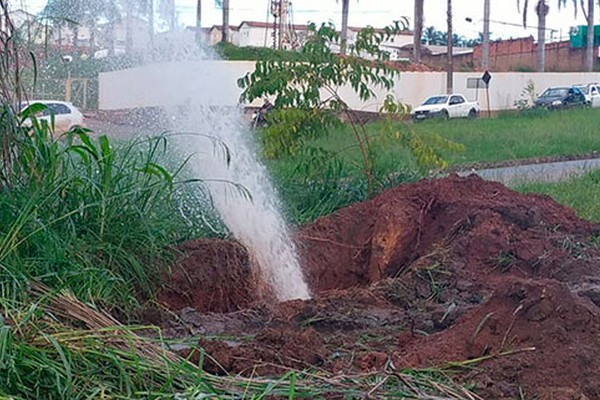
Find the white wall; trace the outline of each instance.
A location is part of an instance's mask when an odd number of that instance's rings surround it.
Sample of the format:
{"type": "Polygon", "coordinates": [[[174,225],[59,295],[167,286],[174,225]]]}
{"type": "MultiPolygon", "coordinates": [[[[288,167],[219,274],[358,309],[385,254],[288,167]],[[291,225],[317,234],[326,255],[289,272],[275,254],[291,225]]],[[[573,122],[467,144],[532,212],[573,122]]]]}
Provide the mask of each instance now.
{"type": "Polygon", "coordinates": [[[239,31],[238,38],[239,46],[267,47],[271,47],[273,43],[273,36],[272,38],[273,28],[251,27],[246,24],[242,24],[239,31]],[[266,36],[266,42],[264,41],[266,36]]]}
{"type": "MultiPolygon", "coordinates": [[[[99,109],[104,110],[111,110],[169,105],[182,105],[189,98],[199,99],[204,105],[237,105],[241,91],[237,86],[237,79],[254,70],[254,62],[234,61],[205,61],[201,62],[183,62],[165,63],[100,74],[100,88],[99,109]]],[[[600,82],[600,73],[493,73],[490,85],[490,106],[492,110],[512,109],[514,101],[520,98],[521,93],[529,80],[533,80],[537,92],[541,93],[548,86],[568,85],[591,82],[600,82]]],[[[393,90],[397,99],[413,106],[420,104],[427,96],[446,92],[445,72],[402,72],[399,77],[393,90]]],[[[376,89],[377,99],[364,103],[347,88],[341,88],[339,92],[354,110],[377,111],[385,97],[385,91],[376,89]]],[[[462,93],[471,100],[475,100],[477,96],[476,89],[467,89],[467,78],[480,76],[480,73],[455,73],[454,78],[455,92],[462,93]]],[[[483,109],[487,108],[485,91],[480,89],[478,99],[483,109]]]]}

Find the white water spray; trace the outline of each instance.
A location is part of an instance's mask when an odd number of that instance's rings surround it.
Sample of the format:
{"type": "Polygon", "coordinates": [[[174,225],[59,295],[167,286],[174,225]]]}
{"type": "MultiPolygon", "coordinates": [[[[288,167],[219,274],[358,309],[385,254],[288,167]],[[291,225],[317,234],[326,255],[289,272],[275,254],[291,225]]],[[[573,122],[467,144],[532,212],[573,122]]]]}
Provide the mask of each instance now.
{"type": "MultiPolygon", "coordinates": [[[[204,137],[190,135],[183,138],[184,153],[195,154],[191,164],[194,174],[207,182],[214,203],[228,229],[246,248],[260,268],[261,277],[272,289],[279,300],[308,299],[310,294],[301,269],[294,246],[279,207],[278,196],[270,180],[265,167],[260,163],[256,154],[252,132],[244,121],[240,107],[219,105],[211,97],[214,91],[225,90],[226,84],[215,68],[210,69],[210,62],[185,62],[165,63],[157,69],[164,73],[158,80],[158,85],[167,85],[172,96],[174,88],[181,93],[176,112],[172,114],[174,131],[181,132],[200,133],[214,138],[225,144],[231,154],[231,163],[227,165],[223,151],[204,137]],[[235,185],[240,185],[250,196],[243,195],[235,185]],[[199,87],[192,94],[189,87],[199,87]]],[[[179,46],[185,41],[177,40],[179,46]]]]}
{"type": "Polygon", "coordinates": [[[231,152],[231,162],[229,166],[225,161],[224,152],[219,150],[219,145],[213,145],[204,138],[196,138],[192,136],[184,141],[187,150],[199,155],[192,160],[192,167],[197,175],[207,181],[214,203],[228,229],[243,244],[259,266],[262,278],[270,285],[279,300],[308,299],[310,295],[300,267],[294,246],[280,212],[277,196],[265,168],[258,160],[251,142],[252,134],[241,122],[241,115],[239,109],[220,107],[215,107],[199,112],[193,112],[181,122],[180,127],[189,132],[205,132],[223,142],[231,152]],[[234,184],[242,185],[242,190],[238,189],[234,184]]]}

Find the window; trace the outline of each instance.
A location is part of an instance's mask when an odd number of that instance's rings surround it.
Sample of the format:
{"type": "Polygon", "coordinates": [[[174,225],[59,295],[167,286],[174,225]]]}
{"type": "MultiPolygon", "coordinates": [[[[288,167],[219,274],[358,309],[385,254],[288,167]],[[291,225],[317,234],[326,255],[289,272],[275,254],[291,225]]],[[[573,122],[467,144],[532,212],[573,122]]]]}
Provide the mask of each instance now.
{"type": "Polygon", "coordinates": [[[71,111],[69,107],[63,104],[59,103],[47,103],[47,105],[48,109],[56,115],[66,114],[70,114],[72,112],[71,111]]]}
{"type": "Polygon", "coordinates": [[[454,105],[463,103],[466,101],[460,96],[452,96],[450,100],[450,105],[454,105]]]}
{"type": "Polygon", "coordinates": [[[443,104],[445,104],[447,100],[447,96],[435,96],[427,99],[423,104],[424,105],[443,104]]]}

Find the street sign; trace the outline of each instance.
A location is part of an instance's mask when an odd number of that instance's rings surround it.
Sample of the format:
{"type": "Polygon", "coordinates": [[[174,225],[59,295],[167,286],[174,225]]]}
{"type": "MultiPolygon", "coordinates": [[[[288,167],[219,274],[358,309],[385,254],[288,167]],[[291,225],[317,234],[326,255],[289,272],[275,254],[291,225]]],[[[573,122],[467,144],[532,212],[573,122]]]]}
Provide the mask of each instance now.
{"type": "Polygon", "coordinates": [[[489,83],[492,77],[490,73],[486,70],[483,75],[481,79],[484,81],[487,86],[489,86],[489,83]]]}
{"type": "Polygon", "coordinates": [[[470,89],[482,89],[487,87],[486,83],[484,82],[482,78],[467,78],[467,88],[470,89]]]}

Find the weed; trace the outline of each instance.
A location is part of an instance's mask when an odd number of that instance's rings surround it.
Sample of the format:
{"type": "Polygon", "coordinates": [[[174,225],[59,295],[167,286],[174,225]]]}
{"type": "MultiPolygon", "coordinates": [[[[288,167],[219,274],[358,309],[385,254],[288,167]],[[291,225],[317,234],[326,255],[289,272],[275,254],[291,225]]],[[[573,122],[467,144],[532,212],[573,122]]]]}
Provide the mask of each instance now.
{"type": "Polygon", "coordinates": [[[499,271],[504,273],[510,271],[516,262],[516,258],[514,254],[510,251],[506,251],[500,250],[496,256],[492,257],[492,261],[495,266],[499,271]]]}
{"type": "Polygon", "coordinates": [[[419,269],[417,276],[422,280],[426,282],[429,288],[429,292],[430,294],[427,300],[434,302],[442,302],[441,297],[444,290],[448,285],[447,280],[452,273],[444,269],[442,265],[437,263],[428,267],[419,269]]]}

